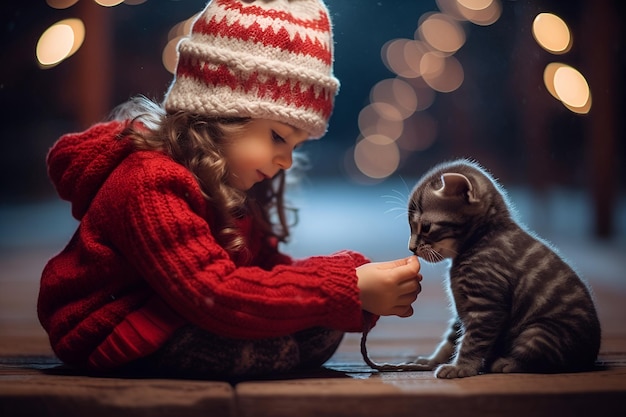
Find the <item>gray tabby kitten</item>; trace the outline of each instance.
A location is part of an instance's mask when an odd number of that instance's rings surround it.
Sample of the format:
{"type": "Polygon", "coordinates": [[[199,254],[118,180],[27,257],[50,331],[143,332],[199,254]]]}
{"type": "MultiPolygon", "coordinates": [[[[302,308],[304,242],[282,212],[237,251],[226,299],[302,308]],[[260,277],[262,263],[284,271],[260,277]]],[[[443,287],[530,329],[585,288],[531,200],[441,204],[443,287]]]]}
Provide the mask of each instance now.
{"type": "Polygon", "coordinates": [[[411,233],[409,249],[427,262],[438,262],[447,258],[452,259],[449,275],[449,292],[456,316],[447,335],[430,358],[417,358],[416,363],[435,370],[438,378],[468,377],[483,372],[531,372],[546,373],[588,370],[593,368],[599,351],[601,332],[599,322],[590,291],[569,265],[545,243],[525,230],[512,216],[505,193],[491,176],[477,164],[463,160],[438,165],[428,172],[413,189],[408,208],[411,233]]]}

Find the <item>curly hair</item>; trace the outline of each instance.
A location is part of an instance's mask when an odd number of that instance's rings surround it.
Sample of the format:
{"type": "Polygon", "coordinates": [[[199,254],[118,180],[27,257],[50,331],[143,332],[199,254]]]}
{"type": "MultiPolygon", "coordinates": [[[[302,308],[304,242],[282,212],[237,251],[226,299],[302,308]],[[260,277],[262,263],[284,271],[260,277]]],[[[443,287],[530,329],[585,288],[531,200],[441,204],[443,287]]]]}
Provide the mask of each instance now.
{"type": "MultiPolygon", "coordinates": [[[[252,119],[246,118],[229,118],[219,117],[211,118],[183,111],[168,113],[160,106],[151,100],[141,96],[132,99],[113,110],[108,119],[133,120],[119,136],[130,138],[137,149],[159,151],[168,155],[175,161],[189,169],[196,179],[205,198],[215,206],[216,220],[212,226],[215,230],[216,237],[229,253],[242,253],[246,251],[246,242],[236,225],[236,219],[246,214],[251,215],[255,224],[265,236],[277,238],[281,243],[287,241],[292,224],[288,221],[287,211],[295,209],[286,207],[284,196],[286,184],[286,175],[283,170],[273,178],[258,183],[245,193],[229,185],[227,181],[229,170],[223,153],[230,140],[252,119]]],[[[300,156],[293,159],[295,168],[303,162],[300,156]]]]}

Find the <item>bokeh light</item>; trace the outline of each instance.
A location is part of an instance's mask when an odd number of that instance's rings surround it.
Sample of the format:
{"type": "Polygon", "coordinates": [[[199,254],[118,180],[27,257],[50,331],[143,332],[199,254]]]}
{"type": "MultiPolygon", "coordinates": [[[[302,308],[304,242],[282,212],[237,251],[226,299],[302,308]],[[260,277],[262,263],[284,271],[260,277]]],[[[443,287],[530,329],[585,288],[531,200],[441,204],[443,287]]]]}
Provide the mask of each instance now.
{"type": "Polygon", "coordinates": [[[436,93],[421,77],[419,78],[405,80],[412,86],[417,98],[417,103],[416,112],[420,112],[428,109],[434,102],[436,97],[436,93]]]}
{"type": "MultiPolygon", "coordinates": [[[[412,87],[404,81],[395,78],[393,79],[386,79],[379,82],[372,88],[370,95],[370,102],[375,103],[386,103],[394,107],[398,115],[401,119],[405,119],[415,112],[417,105],[417,97],[412,87]]],[[[390,120],[392,120],[396,117],[391,117],[390,120]]]]}
{"type": "Polygon", "coordinates": [[[381,57],[385,65],[388,69],[396,74],[405,78],[411,78],[420,77],[420,72],[407,62],[407,55],[411,56],[411,52],[417,53],[418,49],[414,49],[413,40],[401,38],[403,39],[394,39],[389,41],[384,44],[381,50],[381,57]],[[410,52],[407,54],[407,48],[410,52]]]}
{"type": "Polygon", "coordinates": [[[458,5],[458,0],[436,0],[436,4],[441,12],[459,21],[464,21],[466,20],[462,15],[459,10],[458,5]]]}
{"type": "Polygon", "coordinates": [[[433,13],[425,16],[418,27],[418,32],[421,38],[429,44],[432,48],[445,53],[454,53],[462,47],[466,39],[465,32],[458,22],[448,15],[441,13],[433,13]]]}
{"type": "Polygon", "coordinates": [[[427,58],[433,62],[424,66],[433,65],[436,67],[436,71],[425,71],[423,77],[427,84],[435,91],[447,93],[457,90],[462,84],[464,79],[464,72],[461,64],[454,56],[444,57],[436,57],[432,52],[423,58],[423,62],[427,58]]]}
{"type": "Polygon", "coordinates": [[[424,54],[420,62],[420,70],[421,74],[425,81],[428,79],[434,79],[443,73],[445,65],[445,56],[439,52],[429,52],[424,54]]]}
{"type": "Polygon", "coordinates": [[[572,107],[583,108],[590,98],[590,91],[587,81],[581,73],[575,69],[569,66],[562,66],[556,70],[554,77],[554,84],[557,95],[562,101],[572,107]]]}
{"type": "Polygon", "coordinates": [[[484,8],[478,8],[485,3],[481,0],[457,0],[457,4],[458,12],[467,20],[477,25],[486,26],[493,24],[499,19],[502,13],[502,6],[498,0],[491,0],[484,8]]]}
{"type": "Polygon", "coordinates": [[[436,0],[437,5],[442,12],[456,20],[461,21],[469,21],[477,25],[486,26],[495,23],[500,17],[502,13],[502,6],[499,0],[436,0]]]}
{"type": "Polygon", "coordinates": [[[495,1],[493,0],[456,0],[457,3],[461,6],[467,9],[479,11],[480,10],[484,10],[491,6],[491,4],[495,1]]]}
{"type": "Polygon", "coordinates": [[[177,46],[181,39],[191,33],[192,26],[199,14],[198,13],[185,20],[178,23],[171,28],[168,33],[168,41],[162,52],[162,62],[167,71],[168,71],[174,75],[177,64],[178,56],[177,46]]]}
{"type": "Polygon", "coordinates": [[[389,103],[383,102],[374,102],[370,104],[371,108],[375,110],[376,112],[381,118],[392,121],[400,121],[405,118],[397,107],[389,103]]]}
{"type": "Polygon", "coordinates": [[[98,4],[102,6],[109,7],[111,7],[116,6],[124,2],[124,0],[93,0],[98,4]]]}
{"type": "Polygon", "coordinates": [[[566,23],[559,17],[550,13],[539,13],[533,21],[532,32],[534,37],[538,44],[546,50],[554,54],[563,54],[569,51],[572,45],[572,39],[570,31],[566,23]]]}
{"type": "Polygon", "coordinates": [[[179,36],[169,40],[163,50],[162,55],[162,62],[167,71],[174,74],[176,69],[178,59],[178,55],[177,46],[179,42],[182,38],[182,36],[179,36]]]}
{"type": "Polygon", "coordinates": [[[557,93],[555,88],[554,83],[555,74],[557,69],[565,64],[554,62],[548,64],[544,70],[543,79],[544,79],[544,83],[547,89],[552,96],[558,100],[560,100],[557,93]]]}
{"type": "Polygon", "coordinates": [[[433,104],[437,93],[450,93],[460,88],[466,78],[462,63],[454,56],[468,39],[462,22],[468,21],[483,26],[495,23],[502,15],[502,6],[499,0],[436,0],[440,12],[425,13],[419,18],[413,39],[397,38],[387,41],[381,49],[381,57],[384,64],[396,77],[383,80],[374,85],[370,93],[370,103],[363,108],[358,117],[360,136],[355,146],[346,157],[345,166],[350,176],[354,178],[356,172],[372,179],[383,179],[393,174],[410,153],[422,151],[432,146],[438,135],[437,122],[425,111],[433,104]]]}
{"type": "Polygon", "coordinates": [[[83,22],[79,19],[67,19],[58,22],[49,27],[41,36],[38,41],[36,48],[36,56],[39,63],[42,68],[51,68],[74,54],[80,47],[84,41],[85,33],[85,28],[83,22]]]}
{"type": "Polygon", "coordinates": [[[53,8],[58,9],[66,9],[72,6],[78,2],[78,0],[46,0],[47,5],[53,8]]]}
{"type": "Polygon", "coordinates": [[[380,141],[380,136],[372,140],[365,137],[357,143],[354,149],[354,160],[359,171],[370,178],[379,179],[388,177],[396,171],[400,162],[400,153],[397,145],[393,140],[386,143],[380,141]]]}
{"type": "Polygon", "coordinates": [[[559,100],[571,111],[580,114],[585,114],[589,112],[591,108],[591,93],[587,82],[584,76],[576,69],[568,65],[561,63],[549,63],[544,70],[544,82],[548,90],[553,96],[559,100]]]}
{"type": "MultiPolygon", "coordinates": [[[[410,69],[415,76],[411,77],[403,77],[408,79],[413,78],[417,78],[422,75],[420,65],[421,67],[421,62],[424,55],[425,54],[432,51],[432,49],[426,42],[419,40],[405,42],[403,51],[404,53],[403,59],[406,64],[410,69]]],[[[416,31],[416,35],[418,34],[416,31]]]]}
{"type": "Polygon", "coordinates": [[[364,107],[360,112],[358,118],[358,124],[360,132],[364,136],[369,136],[377,134],[383,134],[388,137],[394,139],[401,135],[403,128],[402,118],[398,117],[394,118],[384,117],[382,114],[386,108],[379,103],[373,103],[364,107]]]}

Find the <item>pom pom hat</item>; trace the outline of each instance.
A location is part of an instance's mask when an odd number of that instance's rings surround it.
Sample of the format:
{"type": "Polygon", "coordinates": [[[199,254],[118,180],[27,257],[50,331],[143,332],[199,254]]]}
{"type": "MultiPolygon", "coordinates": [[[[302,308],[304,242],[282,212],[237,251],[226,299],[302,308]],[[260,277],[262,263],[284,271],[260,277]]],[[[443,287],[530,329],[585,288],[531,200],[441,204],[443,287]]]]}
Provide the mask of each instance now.
{"type": "Polygon", "coordinates": [[[318,138],[325,134],[339,83],[332,73],[333,43],[330,20],[327,7],[319,0],[211,0],[193,24],[190,36],[178,44],[179,60],[174,80],[165,98],[164,104],[167,111],[183,110],[206,116],[263,118],[282,122],[309,132],[311,138],[318,138]]]}

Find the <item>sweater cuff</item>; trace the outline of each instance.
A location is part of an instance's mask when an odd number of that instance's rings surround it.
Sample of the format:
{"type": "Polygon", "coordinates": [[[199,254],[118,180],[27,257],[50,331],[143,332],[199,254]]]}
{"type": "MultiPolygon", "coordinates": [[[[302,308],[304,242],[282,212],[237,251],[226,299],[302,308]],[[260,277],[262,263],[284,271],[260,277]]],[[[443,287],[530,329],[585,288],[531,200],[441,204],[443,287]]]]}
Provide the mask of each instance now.
{"type": "Polygon", "coordinates": [[[103,371],[116,368],[153,353],[171,337],[175,331],[184,325],[186,321],[175,313],[163,300],[155,296],[147,302],[144,306],[128,315],[98,347],[89,357],[88,364],[91,369],[103,371]]]}

